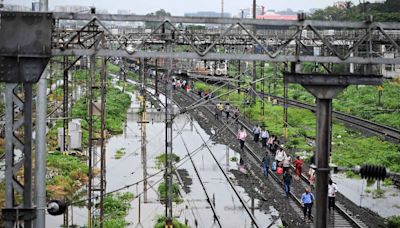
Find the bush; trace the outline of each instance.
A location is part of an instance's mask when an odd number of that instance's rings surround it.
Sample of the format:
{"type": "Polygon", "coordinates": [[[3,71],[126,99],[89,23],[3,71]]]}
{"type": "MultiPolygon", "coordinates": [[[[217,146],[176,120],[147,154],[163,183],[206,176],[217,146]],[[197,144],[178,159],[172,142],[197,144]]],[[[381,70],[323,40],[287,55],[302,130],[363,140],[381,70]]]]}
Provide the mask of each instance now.
{"type": "MultiPolygon", "coordinates": [[[[156,220],[156,225],[155,223],[154,228],[165,228],[166,219],[165,216],[158,216],[156,220]]],[[[190,227],[178,221],[177,219],[173,218],[173,227],[176,228],[188,228],[190,227]]]]}
{"type": "MultiPolygon", "coordinates": [[[[155,158],[156,167],[159,169],[163,168],[165,165],[166,160],[166,156],[165,153],[163,153],[159,155],[155,158]]],[[[171,155],[167,155],[172,157],[172,162],[176,162],[175,163],[180,161],[180,157],[177,154],[173,153],[171,155]]]]}
{"type": "Polygon", "coordinates": [[[398,215],[396,216],[392,216],[386,219],[386,224],[388,228],[399,228],[400,226],[400,216],[398,215]]]}
{"type": "MultiPolygon", "coordinates": [[[[177,183],[173,183],[172,186],[172,192],[173,202],[177,203],[181,203],[183,201],[180,196],[180,189],[178,184],[177,183]]],[[[160,195],[160,201],[165,202],[167,197],[167,190],[165,182],[161,182],[158,187],[159,197],[160,195]]]]}

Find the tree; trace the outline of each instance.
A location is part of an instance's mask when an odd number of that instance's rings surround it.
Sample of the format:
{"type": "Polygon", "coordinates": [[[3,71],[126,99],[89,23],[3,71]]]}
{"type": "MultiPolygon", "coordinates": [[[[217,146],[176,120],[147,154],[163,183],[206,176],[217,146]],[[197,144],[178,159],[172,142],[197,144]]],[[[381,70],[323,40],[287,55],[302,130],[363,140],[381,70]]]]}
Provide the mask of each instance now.
{"type": "MultiPolygon", "coordinates": [[[[152,13],[146,14],[149,16],[155,16],[163,18],[161,17],[167,17],[172,15],[170,13],[165,11],[164,9],[161,9],[157,11],[152,13]]],[[[145,27],[149,29],[156,29],[158,25],[159,26],[162,21],[161,19],[160,22],[147,22],[145,23],[145,27]]]]}

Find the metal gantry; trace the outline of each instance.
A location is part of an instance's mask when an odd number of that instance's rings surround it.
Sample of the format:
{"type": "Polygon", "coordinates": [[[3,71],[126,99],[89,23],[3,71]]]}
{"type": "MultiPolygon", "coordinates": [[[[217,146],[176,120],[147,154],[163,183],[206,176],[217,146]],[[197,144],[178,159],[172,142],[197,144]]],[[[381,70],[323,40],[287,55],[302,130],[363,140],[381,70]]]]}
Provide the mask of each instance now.
{"type": "MultiPolygon", "coordinates": [[[[230,18],[157,17],[152,16],[62,13],[19,13],[1,11],[0,31],[0,81],[7,83],[6,126],[6,206],[2,213],[8,216],[7,227],[11,227],[20,221],[25,220],[25,227],[30,227],[35,213],[30,190],[32,186],[31,142],[32,126],[32,84],[37,82],[51,56],[85,56],[91,59],[90,79],[88,87],[89,97],[89,122],[93,124],[93,111],[96,57],[154,58],[168,59],[167,82],[171,81],[172,59],[228,60],[238,60],[240,77],[240,61],[292,62],[299,66],[302,62],[350,64],[350,68],[357,66],[360,72],[365,67],[370,73],[375,65],[390,64],[400,64],[399,51],[400,23],[387,23],[375,22],[370,19],[364,22],[314,21],[299,17],[299,21],[280,21],[230,18]],[[107,27],[107,22],[158,22],[160,26],[148,33],[133,33],[129,35],[113,34],[107,27]],[[220,30],[210,30],[204,34],[180,30],[176,24],[215,24],[229,25],[220,30]],[[65,29],[60,27],[63,21],[78,20],[89,21],[86,25],[77,30],[65,29]],[[15,106],[23,111],[25,117],[17,120],[14,111],[15,106]],[[24,184],[22,185],[16,172],[24,167],[24,184]],[[15,83],[23,84],[23,96],[18,96],[15,83]],[[218,47],[227,47],[231,51],[217,52],[218,47]],[[15,199],[18,195],[22,196],[22,208],[15,199]],[[393,55],[387,55],[378,50],[389,49],[393,55]],[[189,47],[187,51],[178,51],[177,46],[189,47]],[[28,33],[33,35],[28,39],[20,39],[28,33]],[[23,134],[17,130],[24,126],[23,134]],[[57,23],[52,31],[52,21],[57,23]],[[91,29],[95,24],[97,29],[91,29]]],[[[93,203],[100,190],[101,204],[105,189],[105,175],[104,144],[98,157],[94,151],[96,141],[104,142],[104,133],[105,125],[101,125],[100,139],[95,139],[93,126],[89,125],[89,152],[88,225],[92,227],[93,203]],[[100,181],[95,184],[93,170],[99,164],[101,170],[100,181]]],[[[326,149],[330,147],[329,134],[325,135],[331,109],[328,100],[335,96],[321,97],[316,93],[312,93],[320,99],[317,114],[321,118],[317,138],[318,145],[317,160],[317,192],[325,191],[326,177],[328,167],[326,149]]],[[[166,100],[166,158],[172,153],[172,123],[173,117],[171,84],[167,83],[166,100]]],[[[104,122],[105,87],[103,73],[101,78],[101,118],[104,122]]],[[[310,83],[328,80],[327,76],[319,77],[310,76],[300,81],[309,88],[310,83]]],[[[323,209],[317,214],[316,227],[323,227],[326,220],[323,209]]],[[[166,175],[169,195],[172,195],[172,180],[171,169],[167,169],[166,175]]],[[[172,200],[168,200],[166,213],[167,221],[172,220],[172,200]]],[[[341,75],[331,85],[341,87],[348,76],[341,75]]],[[[365,83],[365,78],[361,76],[349,84],[365,83]]],[[[316,200],[324,201],[326,194],[319,193],[316,200]]],[[[166,160],[166,167],[170,167],[170,158],[166,160]]],[[[100,218],[100,227],[105,218],[100,218]]],[[[292,73],[301,71],[297,68],[292,73]]]]}

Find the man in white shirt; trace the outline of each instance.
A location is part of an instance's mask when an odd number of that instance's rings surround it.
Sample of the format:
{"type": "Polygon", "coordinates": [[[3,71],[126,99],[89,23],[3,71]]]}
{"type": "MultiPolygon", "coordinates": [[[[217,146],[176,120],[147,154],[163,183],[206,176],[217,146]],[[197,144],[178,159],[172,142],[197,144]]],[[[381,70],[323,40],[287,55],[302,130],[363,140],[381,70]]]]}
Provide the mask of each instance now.
{"type": "Polygon", "coordinates": [[[328,207],[330,212],[331,208],[334,209],[335,205],[335,199],[337,190],[338,192],[337,187],[337,186],[330,178],[328,186],[328,207]]]}

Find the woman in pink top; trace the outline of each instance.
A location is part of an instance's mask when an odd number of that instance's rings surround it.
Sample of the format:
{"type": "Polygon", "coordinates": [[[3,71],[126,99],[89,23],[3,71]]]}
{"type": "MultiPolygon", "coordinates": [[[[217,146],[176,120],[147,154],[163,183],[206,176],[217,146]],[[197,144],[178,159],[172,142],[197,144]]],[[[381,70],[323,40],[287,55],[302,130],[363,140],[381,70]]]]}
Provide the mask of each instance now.
{"type": "Polygon", "coordinates": [[[245,140],[247,136],[247,134],[244,128],[242,126],[238,133],[237,138],[238,138],[240,143],[240,147],[242,151],[244,150],[244,146],[245,140]]]}

